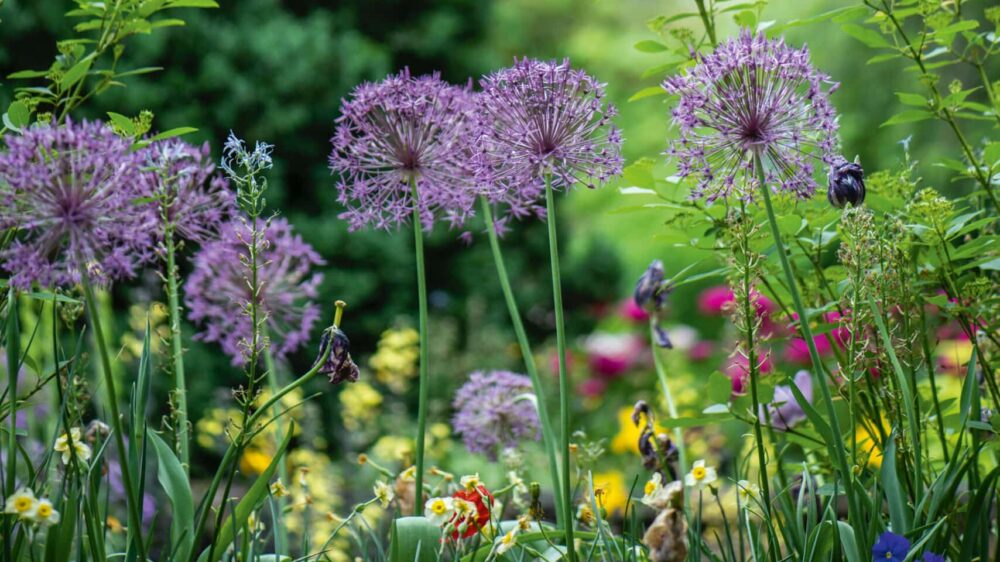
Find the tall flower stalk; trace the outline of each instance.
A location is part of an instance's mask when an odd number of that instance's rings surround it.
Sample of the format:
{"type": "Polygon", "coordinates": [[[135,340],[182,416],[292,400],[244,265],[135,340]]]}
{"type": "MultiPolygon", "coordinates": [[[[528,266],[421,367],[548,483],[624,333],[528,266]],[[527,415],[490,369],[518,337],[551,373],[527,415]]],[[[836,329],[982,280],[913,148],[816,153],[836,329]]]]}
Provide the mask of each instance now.
{"type": "Polygon", "coordinates": [[[523,214],[543,195],[547,221],[558,361],[560,398],[560,424],[562,433],[561,502],[562,521],[569,560],[577,560],[574,548],[570,442],[571,434],[571,399],[566,359],[566,344],[554,196],[554,189],[570,190],[578,182],[593,188],[621,173],[622,161],[620,154],[621,136],[611,122],[617,110],[605,101],[604,86],[582,71],[573,69],[567,61],[549,63],[523,58],[511,67],[484,78],[480,103],[485,119],[479,141],[479,176],[484,187],[482,191],[491,201],[507,205],[515,216],[523,214]]]}
{"type": "Polygon", "coordinates": [[[331,171],[338,175],[338,201],[348,209],[339,216],[349,222],[351,231],[366,227],[388,229],[412,222],[417,276],[419,341],[418,410],[414,513],[419,514],[422,504],[425,458],[425,440],[429,384],[427,306],[423,230],[431,230],[437,220],[443,220],[456,227],[470,215],[475,199],[475,170],[471,151],[479,121],[472,91],[443,82],[437,74],[415,77],[404,70],[378,83],[359,85],[343,103],[332,142],[333,150],[329,159],[331,171]]]}

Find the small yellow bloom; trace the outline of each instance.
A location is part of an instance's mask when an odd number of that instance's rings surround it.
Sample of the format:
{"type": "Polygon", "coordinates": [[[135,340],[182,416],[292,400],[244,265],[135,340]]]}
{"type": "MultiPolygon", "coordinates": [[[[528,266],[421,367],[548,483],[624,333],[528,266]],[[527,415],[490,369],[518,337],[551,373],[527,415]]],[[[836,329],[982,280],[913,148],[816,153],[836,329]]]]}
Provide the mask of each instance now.
{"type": "MultiPolygon", "coordinates": [[[[618,410],[617,416],[619,427],[619,431],[613,438],[610,444],[611,451],[616,454],[630,453],[639,454],[638,443],[641,433],[641,429],[634,424],[632,420],[633,407],[625,407],[618,410]]],[[[665,432],[665,429],[657,424],[653,428],[656,433],[665,432]]]]}
{"type": "Polygon", "coordinates": [[[35,514],[34,518],[37,523],[43,526],[50,526],[56,524],[60,521],[60,513],[54,509],[52,502],[48,499],[42,499],[37,502],[35,510],[35,514]]]}
{"type": "Polygon", "coordinates": [[[92,457],[92,451],[89,445],[85,444],[82,440],[82,433],[79,427],[75,427],[70,430],[69,434],[64,433],[55,441],[54,450],[61,453],[63,463],[68,464],[74,455],[80,462],[85,463],[92,457]],[[72,441],[72,447],[69,445],[72,441]]]}
{"type": "Polygon", "coordinates": [[[610,471],[606,472],[593,474],[593,486],[600,506],[607,510],[609,515],[616,513],[623,513],[628,501],[628,496],[624,476],[621,471],[610,471]]]}
{"type": "Polygon", "coordinates": [[[590,505],[583,503],[579,504],[576,516],[578,521],[587,526],[591,525],[597,520],[593,511],[590,505]]]}
{"type": "Polygon", "coordinates": [[[112,533],[119,533],[123,531],[124,527],[119,519],[113,516],[109,515],[106,520],[106,524],[108,528],[112,533]]]}
{"type": "Polygon", "coordinates": [[[8,498],[5,504],[4,513],[16,515],[21,519],[26,520],[33,520],[38,502],[32,490],[28,488],[23,488],[18,490],[8,498]]]}
{"type": "Polygon", "coordinates": [[[500,538],[496,545],[495,551],[498,556],[504,554],[510,550],[517,544],[516,537],[519,530],[519,527],[514,527],[500,538]]]}
{"type": "Polygon", "coordinates": [[[273,497],[278,498],[284,497],[288,495],[288,491],[280,479],[278,479],[270,486],[270,490],[273,497]]]}
{"type": "Polygon", "coordinates": [[[244,451],[240,459],[240,465],[241,471],[245,473],[258,475],[263,474],[270,464],[272,460],[272,455],[265,451],[255,447],[244,449],[244,451]]]}
{"type": "Polygon", "coordinates": [[[690,472],[685,477],[685,485],[689,487],[693,487],[700,490],[717,479],[717,474],[715,468],[706,466],[705,460],[699,460],[694,463],[690,472]]]}
{"type": "Polygon", "coordinates": [[[453,498],[447,497],[438,497],[427,500],[425,507],[424,516],[435,525],[442,526],[448,522],[454,514],[455,504],[453,498]]]}
{"type": "Polygon", "coordinates": [[[481,480],[478,473],[471,475],[467,475],[460,478],[460,483],[466,490],[471,491],[475,491],[481,484],[481,480]]]}
{"type": "Polygon", "coordinates": [[[737,489],[742,507],[746,508],[750,507],[751,502],[759,498],[760,494],[760,489],[758,485],[750,482],[747,480],[741,480],[737,482],[737,489]]]}
{"type": "Polygon", "coordinates": [[[383,508],[387,508],[392,500],[394,499],[394,493],[391,487],[385,482],[380,480],[375,483],[373,490],[375,497],[383,508]]]}

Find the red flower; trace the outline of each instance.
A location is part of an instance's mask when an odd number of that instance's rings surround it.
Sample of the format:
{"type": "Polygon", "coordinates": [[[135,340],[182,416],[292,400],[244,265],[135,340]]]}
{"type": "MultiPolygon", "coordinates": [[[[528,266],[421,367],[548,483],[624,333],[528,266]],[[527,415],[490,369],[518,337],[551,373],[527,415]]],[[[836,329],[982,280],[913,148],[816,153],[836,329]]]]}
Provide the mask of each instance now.
{"type": "Polygon", "coordinates": [[[463,500],[474,505],[476,510],[475,519],[470,521],[472,514],[461,516],[456,514],[452,520],[455,530],[452,534],[452,540],[472,537],[487,526],[490,520],[494,498],[484,485],[480,485],[474,490],[461,489],[455,492],[452,497],[459,500],[463,500]],[[464,525],[464,531],[459,531],[464,525]]]}

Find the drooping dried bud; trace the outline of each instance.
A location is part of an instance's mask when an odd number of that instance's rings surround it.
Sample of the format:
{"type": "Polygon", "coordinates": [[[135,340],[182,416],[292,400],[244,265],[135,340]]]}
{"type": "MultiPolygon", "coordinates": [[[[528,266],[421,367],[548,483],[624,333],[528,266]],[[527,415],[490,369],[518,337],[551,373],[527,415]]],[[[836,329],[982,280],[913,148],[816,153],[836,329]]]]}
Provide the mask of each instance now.
{"type": "Polygon", "coordinates": [[[350,345],[348,337],[336,326],[331,326],[324,331],[321,337],[319,359],[326,355],[326,359],[318,372],[328,376],[331,383],[336,384],[344,382],[355,382],[359,379],[360,371],[358,367],[353,361],[349,353],[350,345]]]}
{"type": "Polygon", "coordinates": [[[832,165],[829,173],[828,200],[835,207],[842,208],[849,204],[856,207],[864,202],[866,192],[863,179],[864,173],[857,157],[853,163],[841,158],[832,165]]]}
{"type": "Polygon", "coordinates": [[[654,562],[681,562],[685,560],[688,552],[687,533],[687,527],[683,511],[679,507],[683,493],[683,487],[678,480],[668,485],[664,493],[670,498],[666,502],[668,507],[660,512],[644,534],[642,542],[650,549],[650,559],[654,562]]]}
{"type": "Polygon", "coordinates": [[[661,260],[654,260],[640,278],[637,282],[633,297],[637,305],[642,308],[657,307],[661,304],[663,299],[660,295],[665,275],[664,267],[661,260]]]}

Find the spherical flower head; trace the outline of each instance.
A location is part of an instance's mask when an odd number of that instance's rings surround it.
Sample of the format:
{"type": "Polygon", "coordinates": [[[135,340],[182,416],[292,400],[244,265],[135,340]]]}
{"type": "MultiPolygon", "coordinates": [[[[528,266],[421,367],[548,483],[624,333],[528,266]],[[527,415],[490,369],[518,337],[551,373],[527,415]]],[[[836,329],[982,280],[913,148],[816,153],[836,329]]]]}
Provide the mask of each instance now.
{"type": "Polygon", "coordinates": [[[235,215],[235,197],[224,175],[217,173],[208,142],[199,147],[176,139],[155,142],[145,149],[146,166],[151,170],[151,196],[161,202],[161,221],[170,221],[180,238],[198,243],[203,243],[214,237],[220,227],[235,215]]]}
{"type": "Polygon", "coordinates": [[[808,198],[816,189],[813,159],[818,158],[831,165],[836,155],[838,126],[836,113],[827,96],[838,86],[810,65],[808,49],[791,49],[782,39],[772,40],[744,29],[738,37],[720,45],[714,52],[700,57],[697,64],[683,74],[669,78],[663,84],[663,89],[679,98],[670,116],[681,133],[665,153],[678,162],[678,176],[696,179],[691,198],[704,198],[708,203],[733,196],[748,200],[759,186],[753,156],[759,155],[765,171],[765,179],[770,188],[808,198]],[[825,92],[823,84],[831,84],[825,92]]]}
{"type": "Polygon", "coordinates": [[[338,175],[338,202],[348,209],[339,216],[349,221],[351,231],[367,226],[382,229],[409,223],[416,205],[424,228],[429,230],[438,217],[455,226],[460,225],[470,213],[474,200],[475,171],[473,167],[475,124],[479,122],[471,89],[451,85],[441,80],[438,74],[412,77],[407,69],[378,83],[366,83],[358,86],[343,103],[332,140],[333,150],[328,160],[332,172],[338,175]],[[417,200],[413,196],[411,182],[415,184],[417,200]]]}
{"type": "Polygon", "coordinates": [[[685,475],[685,485],[700,490],[712,483],[717,479],[717,473],[715,467],[706,466],[705,460],[698,460],[693,464],[690,472],[685,475]]]}
{"type": "Polygon", "coordinates": [[[467,381],[456,393],[453,404],[456,410],[452,422],[456,433],[460,434],[466,447],[470,452],[482,454],[495,461],[499,450],[508,447],[514,447],[520,442],[527,439],[536,440],[540,439],[540,426],[530,379],[525,376],[505,371],[473,372],[467,381]]]}
{"type": "MultiPolygon", "coordinates": [[[[246,261],[249,253],[247,245],[253,238],[251,223],[241,219],[225,224],[220,230],[218,239],[205,243],[193,259],[194,268],[185,285],[185,303],[189,310],[188,318],[203,328],[195,339],[219,343],[225,353],[231,356],[234,365],[244,364],[245,345],[252,337],[252,322],[245,309],[252,299],[247,280],[251,272],[246,261]]],[[[278,358],[286,356],[308,340],[312,328],[320,314],[319,308],[313,301],[317,296],[322,274],[312,272],[313,267],[326,263],[294,230],[285,218],[257,222],[260,241],[257,260],[260,290],[257,302],[271,345],[271,353],[278,358]]]]}
{"type": "Polygon", "coordinates": [[[549,176],[553,188],[566,190],[578,183],[593,188],[622,173],[623,161],[621,153],[622,136],[612,122],[617,113],[616,108],[605,100],[604,85],[584,72],[571,67],[569,60],[544,62],[526,58],[516,61],[513,66],[485,77],[481,82],[483,91],[479,99],[488,124],[481,139],[480,174],[486,186],[486,194],[492,201],[505,203],[515,217],[539,214],[539,201],[544,195],[544,177],[549,176]]]}
{"type": "Polygon", "coordinates": [[[911,545],[910,541],[903,536],[888,531],[883,533],[873,547],[872,552],[874,560],[878,562],[903,562],[908,554],[911,545]]]}
{"type": "Polygon", "coordinates": [[[0,153],[0,229],[16,229],[17,237],[0,252],[0,264],[11,274],[10,281],[15,288],[28,289],[35,283],[44,287],[66,287],[80,283],[80,268],[85,267],[92,282],[106,286],[110,281],[134,276],[138,267],[153,256],[155,215],[150,204],[142,202],[145,179],[140,155],[130,151],[131,144],[100,122],[69,122],[60,126],[38,126],[27,129],[22,135],[5,135],[6,150],[0,153]]]}

